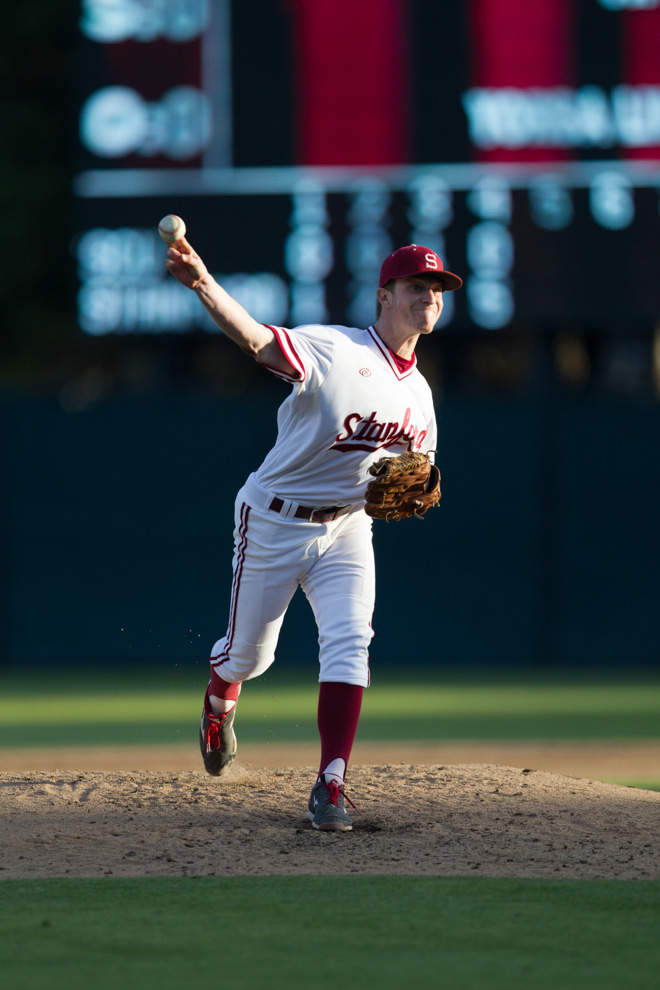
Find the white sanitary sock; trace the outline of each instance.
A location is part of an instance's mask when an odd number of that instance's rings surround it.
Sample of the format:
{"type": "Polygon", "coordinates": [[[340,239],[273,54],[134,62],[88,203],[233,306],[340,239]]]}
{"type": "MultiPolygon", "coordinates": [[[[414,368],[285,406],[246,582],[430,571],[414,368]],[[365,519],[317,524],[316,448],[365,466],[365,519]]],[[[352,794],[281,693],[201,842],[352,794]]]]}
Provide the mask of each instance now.
{"type": "Polygon", "coordinates": [[[330,782],[333,778],[339,786],[343,785],[346,768],[346,762],[341,758],[336,758],[331,761],[323,771],[323,775],[326,782],[330,782]]]}
{"type": "Polygon", "coordinates": [[[213,695],[209,695],[209,704],[214,715],[218,716],[226,713],[232,710],[236,703],[234,700],[223,699],[213,695]]]}

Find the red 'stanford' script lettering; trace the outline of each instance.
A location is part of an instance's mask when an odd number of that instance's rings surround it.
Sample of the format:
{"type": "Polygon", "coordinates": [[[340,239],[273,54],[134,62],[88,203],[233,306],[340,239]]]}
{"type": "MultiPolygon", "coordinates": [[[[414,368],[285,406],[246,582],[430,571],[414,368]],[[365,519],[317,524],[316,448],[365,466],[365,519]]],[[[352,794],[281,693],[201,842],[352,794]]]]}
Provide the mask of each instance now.
{"type": "Polygon", "coordinates": [[[355,411],[344,418],[343,428],[329,449],[344,451],[359,450],[371,451],[394,446],[407,445],[409,450],[420,449],[428,433],[411,423],[411,410],[407,407],[401,423],[378,420],[378,411],[373,411],[366,417],[355,411]]]}

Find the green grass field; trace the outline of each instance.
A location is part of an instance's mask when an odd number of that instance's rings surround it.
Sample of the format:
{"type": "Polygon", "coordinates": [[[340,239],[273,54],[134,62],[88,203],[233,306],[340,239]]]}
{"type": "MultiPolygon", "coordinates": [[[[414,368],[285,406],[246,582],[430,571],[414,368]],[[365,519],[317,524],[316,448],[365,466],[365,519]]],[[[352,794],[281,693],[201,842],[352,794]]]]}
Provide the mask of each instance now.
{"type": "MultiPolygon", "coordinates": [[[[389,675],[380,676],[365,694],[359,738],[366,741],[395,737],[404,741],[469,740],[643,740],[660,738],[660,678],[649,675],[591,678],[564,675],[553,679],[509,674],[458,679],[411,672],[402,687],[389,675]]],[[[148,675],[142,671],[104,676],[78,672],[57,673],[45,692],[43,676],[38,679],[41,688],[34,690],[34,679],[16,674],[3,676],[0,697],[0,748],[47,745],[172,744],[191,739],[198,720],[205,677],[185,672],[148,675]]],[[[241,742],[305,742],[317,739],[316,716],[317,687],[312,678],[274,673],[246,685],[240,700],[241,742]]]]}
{"type": "Polygon", "coordinates": [[[173,990],[202,983],[248,990],[265,987],[332,989],[340,982],[365,990],[394,986],[446,987],[455,990],[528,990],[649,990],[656,987],[660,965],[660,884],[655,882],[506,880],[478,878],[349,877],[313,877],[4,881],[0,916],[4,937],[0,957],[3,986],[10,990],[65,988],[173,990]]]}

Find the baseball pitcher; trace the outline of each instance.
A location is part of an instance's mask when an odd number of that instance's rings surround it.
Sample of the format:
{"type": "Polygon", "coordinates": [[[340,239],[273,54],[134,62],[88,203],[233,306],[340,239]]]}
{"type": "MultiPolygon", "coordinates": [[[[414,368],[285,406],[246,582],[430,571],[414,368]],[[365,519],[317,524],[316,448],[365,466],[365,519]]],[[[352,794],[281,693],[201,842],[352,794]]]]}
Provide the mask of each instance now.
{"type": "Polygon", "coordinates": [[[372,519],[396,520],[423,515],[440,500],[440,475],[435,465],[436,425],[431,390],[417,367],[415,350],[419,337],[432,333],[442,311],[444,292],[458,289],[463,283],[431,249],[413,244],[400,248],[384,260],[376,293],[376,320],[369,328],[311,325],[293,329],[259,324],[216,282],[184,236],[168,248],[165,266],[177,280],[194,292],[221,330],[260,365],[289,384],[290,392],[279,409],[277,440],[259,468],[249,476],[236,497],[232,588],[226,634],[213,645],[200,729],[200,745],[206,771],[216,776],[225,773],[235,760],[237,747],[233,724],[242,683],[265,672],[273,662],[281,624],[295,590],[301,586],[314,612],[319,634],[319,680],[318,723],[321,751],[318,775],[312,786],[307,815],[315,830],[346,831],[352,829],[344,783],[360,714],[363,691],[369,684],[369,651],[375,595],[372,519]]]}

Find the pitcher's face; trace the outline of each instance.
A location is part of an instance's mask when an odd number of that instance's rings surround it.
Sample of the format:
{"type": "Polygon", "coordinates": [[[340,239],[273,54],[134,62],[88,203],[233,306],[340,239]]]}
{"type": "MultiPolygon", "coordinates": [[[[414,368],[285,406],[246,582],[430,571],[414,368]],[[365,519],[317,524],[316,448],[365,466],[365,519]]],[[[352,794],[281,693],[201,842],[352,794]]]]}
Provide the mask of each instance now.
{"type": "Polygon", "coordinates": [[[443,287],[441,282],[433,275],[420,275],[397,279],[394,283],[393,290],[390,294],[391,304],[391,316],[396,325],[408,328],[415,333],[422,334],[431,333],[441,314],[443,306],[443,287]]]}

